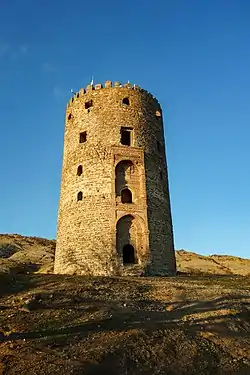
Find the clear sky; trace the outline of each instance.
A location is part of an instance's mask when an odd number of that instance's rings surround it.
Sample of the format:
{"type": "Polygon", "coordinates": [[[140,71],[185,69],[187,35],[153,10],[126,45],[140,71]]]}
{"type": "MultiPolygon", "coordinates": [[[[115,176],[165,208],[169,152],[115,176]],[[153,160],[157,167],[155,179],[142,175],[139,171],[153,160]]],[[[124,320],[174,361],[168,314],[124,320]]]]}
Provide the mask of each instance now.
{"type": "Polygon", "coordinates": [[[77,90],[89,83],[93,74],[95,83],[103,83],[107,80],[135,83],[153,93],[161,103],[164,115],[174,229],[176,249],[182,248],[203,254],[231,254],[250,258],[250,0],[130,0],[122,1],[10,0],[0,0],[0,141],[0,232],[55,238],[61,174],[65,105],[70,97],[70,88],[77,90]]]}

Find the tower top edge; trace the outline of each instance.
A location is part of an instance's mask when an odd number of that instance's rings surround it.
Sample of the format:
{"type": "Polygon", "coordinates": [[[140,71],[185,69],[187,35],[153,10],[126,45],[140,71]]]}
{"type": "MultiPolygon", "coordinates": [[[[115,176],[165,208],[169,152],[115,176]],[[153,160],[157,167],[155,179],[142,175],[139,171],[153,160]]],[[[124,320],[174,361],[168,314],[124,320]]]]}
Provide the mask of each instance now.
{"type": "Polygon", "coordinates": [[[77,91],[79,92],[74,92],[74,94],[70,99],[67,104],[67,108],[71,103],[73,103],[76,98],[82,97],[86,94],[93,91],[97,90],[106,89],[128,89],[136,91],[143,93],[148,96],[152,99],[160,106],[160,104],[157,99],[157,98],[152,95],[151,93],[146,90],[135,84],[132,84],[128,82],[123,84],[118,81],[113,82],[108,80],[106,81],[105,81],[104,85],[100,83],[96,84],[90,84],[85,87],[87,88],[82,88],[77,91]]]}

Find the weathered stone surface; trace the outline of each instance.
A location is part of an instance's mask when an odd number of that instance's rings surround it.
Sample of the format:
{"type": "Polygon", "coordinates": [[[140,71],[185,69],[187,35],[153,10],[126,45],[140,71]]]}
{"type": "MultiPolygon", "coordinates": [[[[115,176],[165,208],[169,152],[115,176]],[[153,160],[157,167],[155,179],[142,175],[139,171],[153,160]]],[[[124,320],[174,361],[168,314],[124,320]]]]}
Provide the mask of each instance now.
{"type": "Polygon", "coordinates": [[[63,162],[54,273],[61,273],[95,275],[136,275],[140,274],[161,275],[175,275],[176,268],[169,194],[167,165],[166,161],[162,114],[160,105],[152,95],[138,87],[116,85],[112,88],[112,83],[107,81],[104,88],[82,90],[80,95],[75,95],[74,100],[69,102],[66,113],[63,162]],[[123,145],[130,137],[130,145],[123,145]],[[128,202],[132,195],[132,203],[128,202]]]}

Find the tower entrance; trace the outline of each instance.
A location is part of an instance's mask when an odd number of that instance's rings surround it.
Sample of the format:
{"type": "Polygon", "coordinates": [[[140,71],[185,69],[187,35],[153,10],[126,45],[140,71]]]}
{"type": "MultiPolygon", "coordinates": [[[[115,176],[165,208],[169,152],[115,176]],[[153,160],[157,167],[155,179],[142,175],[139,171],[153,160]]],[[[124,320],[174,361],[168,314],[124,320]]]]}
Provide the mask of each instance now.
{"type": "Polygon", "coordinates": [[[133,264],[135,263],[135,255],[134,248],[131,244],[127,244],[123,246],[123,263],[124,265],[133,264]]]}
{"type": "Polygon", "coordinates": [[[125,266],[141,263],[142,259],[145,254],[146,244],[146,239],[144,231],[144,224],[142,220],[137,216],[129,215],[125,215],[119,219],[116,225],[116,248],[120,262],[125,266]]]}

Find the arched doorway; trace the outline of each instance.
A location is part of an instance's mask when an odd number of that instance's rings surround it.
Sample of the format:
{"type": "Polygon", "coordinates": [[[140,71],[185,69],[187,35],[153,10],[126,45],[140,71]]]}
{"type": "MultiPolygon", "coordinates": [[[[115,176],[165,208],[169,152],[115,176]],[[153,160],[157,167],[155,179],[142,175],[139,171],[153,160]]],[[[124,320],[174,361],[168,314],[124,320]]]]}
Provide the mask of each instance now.
{"type": "Polygon", "coordinates": [[[123,246],[123,263],[124,265],[133,264],[135,263],[135,253],[134,248],[131,244],[127,244],[123,246]]]}
{"type": "Polygon", "coordinates": [[[124,265],[140,264],[141,260],[145,255],[146,245],[146,237],[144,223],[140,217],[131,215],[124,215],[117,221],[116,228],[116,249],[119,260],[120,263],[124,265]]]}
{"type": "Polygon", "coordinates": [[[123,189],[122,188],[121,195],[121,202],[124,203],[132,203],[132,195],[131,191],[127,188],[123,189]]]}

